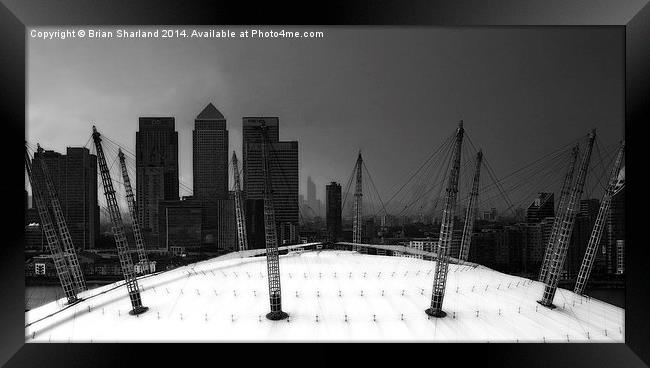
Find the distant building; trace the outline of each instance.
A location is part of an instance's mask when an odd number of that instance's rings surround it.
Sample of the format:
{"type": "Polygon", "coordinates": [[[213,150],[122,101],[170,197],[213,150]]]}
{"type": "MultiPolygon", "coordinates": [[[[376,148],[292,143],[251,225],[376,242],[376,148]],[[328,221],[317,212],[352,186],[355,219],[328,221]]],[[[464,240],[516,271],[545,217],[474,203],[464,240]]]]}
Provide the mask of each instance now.
{"type": "MultiPolygon", "coordinates": [[[[424,251],[424,245],[425,241],[417,241],[413,240],[405,244],[406,247],[415,250],[424,251]]],[[[397,252],[399,256],[407,258],[410,258],[423,259],[423,256],[414,254],[397,252]]]]}
{"type": "Polygon", "coordinates": [[[362,222],[362,242],[373,243],[377,236],[377,232],[375,226],[375,221],[374,217],[370,216],[371,217],[364,218],[362,222]]]}
{"type": "Polygon", "coordinates": [[[228,151],[229,143],[225,116],[210,102],[196,118],[193,133],[193,197],[203,205],[202,236],[202,244],[223,249],[232,247],[231,238],[235,236],[232,227],[227,225],[234,220],[234,211],[229,211],[228,178],[228,151]]]}
{"type": "Polygon", "coordinates": [[[163,200],[159,202],[158,216],[159,242],[158,250],[162,252],[170,252],[176,254],[188,251],[198,251],[201,246],[202,212],[203,208],[201,203],[195,200],[163,200]]]}
{"type": "Polygon", "coordinates": [[[62,204],[68,227],[75,246],[85,249],[91,249],[95,247],[95,242],[99,235],[99,213],[97,183],[97,160],[95,155],[91,155],[88,149],[84,147],[68,147],[65,158],[66,186],[64,205],[62,204]]]}
{"type": "MultiPolygon", "coordinates": [[[[35,153],[33,161],[34,174],[41,186],[41,190],[48,207],[50,209],[49,197],[40,166],[40,160],[44,161],[65,218],[75,248],[88,249],[93,249],[99,236],[99,209],[97,197],[97,165],[96,156],[91,154],[86,147],[68,147],[65,156],[55,151],[46,150],[41,153],[35,153]]],[[[40,223],[40,218],[36,222],[40,223]]]]}
{"type": "Polygon", "coordinates": [[[540,192],[538,196],[529,206],[526,212],[526,223],[535,223],[539,222],[543,219],[549,217],[554,217],[554,194],[550,193],[540,192]]]}
{"type": "Polygon", "coordinates": [[[625,253],[625,241],[624,239],[620,239],[616,241],[617,245],[617,263],[616,274],[624,274],[625,272],[624,251],[625,253]]]}
{"type": "Polygon", "coordinates": [[[43,254],[32,258],[26,262],[25,267],[25,277],[48,278],[52,278],[57,277],[56,269],[51,255],[47,254],[43,254]]]}
{"type": "Polygon", "coordinates": [[[159,228],[159,202],[179,200],[178,134],[175,130],[175,119],[171,117],[139,117],[139,129],[136,133],[136,196],[139,222],[142,229],[146,244],[158,244],[159,228]]]}
{"type": "Polygon", "coordinates": [[[200,200],[211,199],[224,199],[228,197],[228,131],[226,127],[226,119],[216,108],[213,104],[209,103],[196,118],[193,133],[193,194],[195,198],[200,200]]]}
{"type": "MultiPolygon", "coordinates": [[[[407,248],[418,251],[431,252],[436,252],[438,241],[430,238],[424,239],[416,239],[405,242],[399,242],[407,248]]],[[[429,260],[433,257],[416,254],[411,254],[406,252],[394,251],[393,256],[408,258],[412,258],[429,260]]],[[[378,252],[379,255],[379,249],[378,252]]]]}
{"type": "MultiPolygon", "coordinates": [[[[576,216],[565,263],[564,276],[569,279],[575,279],[579,272],[593,229],[597,215],[599,211],[600,203],[599,199],[585,199],[580,201],[579,206],[579,211],[576,216]]],[[[598,250],[595,255],[595,260],[591,275],[595,275],[605,271],[604,269],[605,257],[598,250]]],[[[596,249],[599,250],[606,245],[607,241],[606,230],[605,228],[600,243],[596,249]]]]}
{"type": "MultiPolygon", "coordinates": [[[[264,215],[264,204],[262,199],[247,199],[245,202],[246,226],[249,249],[261,249],[265,248],[265,238],[264,215]]],[[[278,228],[278,237],[280,233],[278,228]]]]}
{"type": "Polygon", "coordinates": [[[38,210],[34,207],[32,207],[27,210],[27,220],[28,224],[35,223],[40,223],[40,217],[38,213],[38,210]]]}
{"type": "Polygon", "coordinates": [[[29,203],[28,193],[26,189],[24,191],[24,225],[26,226],[29,224],[28,219],[28,213],[29,203]]]}
{"type": "Polygon", "coordinates": [[[481,215],[482,220],[487,221],[496,221],[497,213],[496,208],[491,208],[490,210],[486,210],[482,211],[482,217],[481,215]]]}
{"type": "MultiPolygon", "coordinates": [[[[244,190],[246,197],[247,220],[250,224],[247,229],[249,235],[248,239],[250,248],[264,248],[263,203],[259,203],[263,198],[263,189],[264,185],[262,171],[261,138],[261,126],[263,122],[268,128],[269,147],[269,167],[273,197],[273,202],[280,244],[290,244],[298,241],[297,231],[284,231],[282,225],[290,224],[296,229],[299,221],[298,194],[298,141],[279,141],[279,119],[275,117],[243,117],[243,172],[244,190]],[[255,223],[249,222],[262,221],[255,223]]],[[[286,230],[292,227],[285,227],[286,230]]]]}
{"type": "Polygon", "coordinates": [[[299,239],[298,236],[298,229],[296,224],[288,222],[281,222],[280,225],[280,231],[278,237],[279,245],[287,245],[297,243],[299,239]]]}
{"type": "Polygon", "coordinates": [[[342,236],[342,203],[341,184],[334,182],[332,182],[326,186],[326,226],[329,241],[339,241],[342,236]]]}
{"type": "Polygon", "coordinates": [[[548,243],[550,239],[555,218],[553,217],[545,217],[538,222],[526,223],[522,223],[518,224],[523,236],[523,241],[522,245],[524,249],[522,268],[520,271],[525,274],[534,275],[538,274],[542,264],[548,243]]]}
{"type": "Polygon", "coordinates": [[[218,250],[225,251],[233,251],[237,249],[237,234],[235,208],[234,193],[232,190],[227,198],[217,200],[216,205],[217,226],[216,230],[216,245],[218,250]]]}
{"type": "Polygon", "coordinates": [[[533,252],[533,256],[531,257],[532,265],[531,269],[537,268],[535,273],[538,274],[541,266],[546,249],[550,241],[553,229],[555,218],[548,217],[543,219],[540,223],[540,229],[541,233],[540,240],[541,241],[540,248],[538,252],[533,252]]]}
{"type": "Polygon", "coordinates": [[[595,221],[596,218],[599,211],[600,204],[600,200],[595,198],[590,199],[586,199],[580,200],[579,206],[579,210],[578,215],[587,216],[591,221],[595,221]]]}
{"type": "Polygon", "coordinates": [[[308,215],[316,217],[321,215],[321,201],[317,197],[316,190],[316,186],[311,177],[309,176],[307,180],[307,205],[310,210],[308,215]]]}
{"type": "Polygon", "coordinates": [[[607,232],[606,255],[607,273],[612,274],[616,273],[618,269],[625,269],[622,263],[625,244],[625,187],[623,186],[612,198],[609,213],[606,220],[607,232]],[[621,261],[619,263],[619,257],[621,261]]]}
{"type": "Polygon", "coordinates": [[[496,243],[499,230],[495,229],[482,229],[482,230],[474,233],[472,239],[472,244],[469,250],[468,260],[489,267],[491,267],[496,264],[496,243]]]}
{"type": "Polygon", "coordinates": [[[524,232],[519,226],[513,225],[506,225],[497,233],[496,240],[495,268],[500,271],[510,273],[523,272],[525,259],[525,243],[524,232]]]}
{"type": "Polygon", "coordinates": [[[460,247],[462,239],[463,227],[464,224],[459,221],[456,217],[454,220],[454,227],[452,231],[452,235],[451,242],[449,245],[449,255],[452,257],[458,258],[460,253],[460,247]]]}
{"type": "Polygon", "coordinates": [[[522,207],[517,207],[514,212],[515,220],[515,221],[520,222],[525,220],[525,209],[521,208],[522,207]]]}
{"type": "Polygon", "coordinates": [[[41,225],[38,223],[31,223],[25,226],[25,249],[28,250],[44,252],[48,250],[48,249],[44,235],[42,232],[41,225]]]}
{"type": "Polygon", "coordinates": [[[306,211],[308,206],[304,196],[305,195],[299,194],[299,200],[298,198],[299,206],[299,211],[303,213],[306,211]]]}
{"type": "Polygon", "coordinates": [[[590,236],[593,223],[587,214],[578,213],[575,218],[565,262],[564,264],[563,277],[567,279],[573,279],[577,277],[590,236]]]}

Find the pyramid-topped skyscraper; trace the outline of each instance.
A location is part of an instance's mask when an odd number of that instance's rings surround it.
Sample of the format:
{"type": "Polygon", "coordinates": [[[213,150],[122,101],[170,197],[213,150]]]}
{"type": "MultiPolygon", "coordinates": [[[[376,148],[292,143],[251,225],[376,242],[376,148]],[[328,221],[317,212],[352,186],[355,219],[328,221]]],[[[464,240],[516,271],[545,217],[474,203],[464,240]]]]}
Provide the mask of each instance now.
{"type": "Polygon", "coordinates": [[[228,192],[228,132],[226,128],[226,120],[222,113],[210,102],[198,115],[195,120],[195,128],[193,132],[193,190],[195,198],[203,200],[211,200],[227,198],[228,192]]]}
{"type": "Polygon", "coordinates": [[[224,120],[225,122],[225,118],[221,112],[211,103],[209,103],[202,111],[197,117],[196,120],[212,120],[210,121],[219,120],[224,120]]]}
{"type": "Polygon", "coordinates": [[[193,132],[193,186],[194,198],[203,206],[202,217],[202,245],[210,247],[215,247],[222,250],[234,249],[235,245],[234,201],[229,197],[228,184],[228,170],[229,166],[228,155],[228,131],[226,127],[226,118],[211,102],[198,114],[195,120],[195,128],[193,132]]]}

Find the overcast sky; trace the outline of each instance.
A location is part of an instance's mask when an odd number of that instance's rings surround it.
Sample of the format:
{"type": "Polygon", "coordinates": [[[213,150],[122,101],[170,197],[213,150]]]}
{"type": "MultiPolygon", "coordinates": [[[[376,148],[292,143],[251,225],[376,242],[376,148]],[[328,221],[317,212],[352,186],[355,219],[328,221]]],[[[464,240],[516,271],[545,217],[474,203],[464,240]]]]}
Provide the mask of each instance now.
{"type": "Polygon", "coordinates": [[[325,32],[323,39],[92,39],[41,40],[28,38],[28,112],[27,139],[32,143],[40,142],[45,148],[63,151],[66,146],[84,146],[90,137],[92,121],[103,134],[134,148],[139,116],[174,116],[179,134],[181,181],[192,187],[192,131],[195,117],[210,101],[225,115],[230,136],[230,151],[235,150],[241,158],[241,125],[243,116],[279,116],[281,140],[299,140],[300,192],[305,194],[308,175],[316,182],[318,197],[324,198],[324,184],[331,181],[347,182],[359,148],[383,198],[389,196],[457,126],[458,119],[465,119],[465,128],[475,144],[479,145],[499,177],[596,128],[601,141],[610,145],[623,138],[624,104],[623,30],[615,28],[553,28],[311,27],[305,29],[325,32]]]}

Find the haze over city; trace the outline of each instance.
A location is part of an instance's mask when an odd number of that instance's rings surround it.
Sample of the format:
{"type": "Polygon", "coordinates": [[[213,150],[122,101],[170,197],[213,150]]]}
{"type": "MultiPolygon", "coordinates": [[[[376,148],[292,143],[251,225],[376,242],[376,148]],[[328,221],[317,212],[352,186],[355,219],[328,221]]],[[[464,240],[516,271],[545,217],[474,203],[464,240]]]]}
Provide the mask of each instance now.
{"type": "Polygon", "coordinates": [[[466,132],[481,149],[500,177],[595,128],[605,144],[613,144],[623,137],[623,40],[621,30],[588,28],[564,29],[530,28],[525,29],[439,28],[420,27],[402,28],[307,27],[326,33],[322,39],[192,39],[80,39],[50,40],[28,39],[28,109],[27,140],[61,152],[68,146],[81,146],[88,142],[93,122],[106,135],[133,148],[139,116],[175,116],[179,139],[180,181],[192,188],[192,131],[195,118],[210,101],[226,116],[230,151],[241,153],[242,116],[279,116],[280,139],[299,141],[300,193],[305,194],[308,175],[316,182],[318,198],[324,199],[324,185],[330,181],[347,182],[359,148],[383,198],[389,197],[441,142],[453,133],[459,119],[464,119],[466,132]]]}

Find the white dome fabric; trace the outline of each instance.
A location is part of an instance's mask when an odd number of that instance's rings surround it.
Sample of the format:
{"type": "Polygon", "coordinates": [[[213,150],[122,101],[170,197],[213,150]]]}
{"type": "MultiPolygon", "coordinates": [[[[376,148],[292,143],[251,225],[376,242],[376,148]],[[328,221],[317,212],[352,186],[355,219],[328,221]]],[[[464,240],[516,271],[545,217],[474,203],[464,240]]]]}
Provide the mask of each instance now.
{"type": "Polygon", "coordinates": [[[213,259],[139,279],[143,303],[150,310],[138,316],[129,315],[130,303],[124,285],[117,283],[87,291],[79,295],[85,300],[66,308],[63,299],[26,312],[26,342],[198,342],[221,341],[389,341],[510,342],[624,342],[624,309],[559,288],[555,298],[556,310],[547,309],[536,302],[541,297],[544,285],[536,281],[504,274],[485,267],[450,264],[443,309],[449,315],[440,319],[427,316],[423,311],[429,306],[435,262],[403,257],[365,255],[348,251],[306,251],[280,256],[283,310],[289,314],[289,320],[271,321],[264,318],[269,309],[265,257],[230,259],[213,259]]]}

